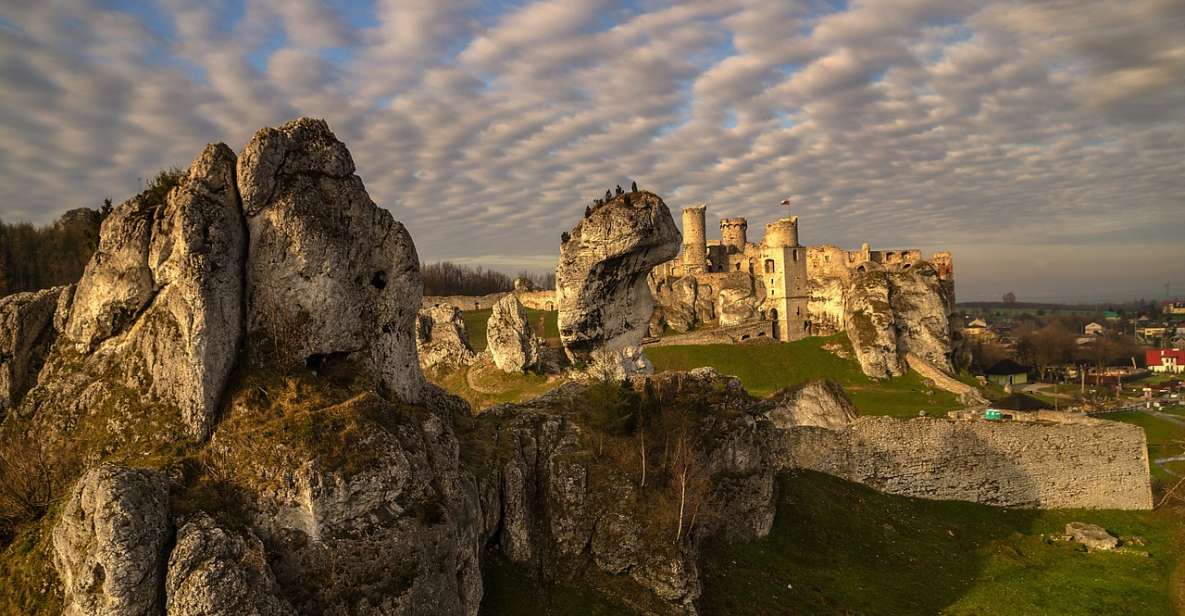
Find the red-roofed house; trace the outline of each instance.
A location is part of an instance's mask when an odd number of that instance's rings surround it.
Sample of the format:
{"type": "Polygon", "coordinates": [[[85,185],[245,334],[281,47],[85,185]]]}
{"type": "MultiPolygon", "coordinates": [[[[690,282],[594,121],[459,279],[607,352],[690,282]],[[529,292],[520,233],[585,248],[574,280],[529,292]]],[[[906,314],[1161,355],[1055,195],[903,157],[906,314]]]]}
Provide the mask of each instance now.
{"type": "Polygon", "coordinates": [[[1149,369],[1153,372],[1180,373],[1185,373],[1185,350],[1181,349],[1146,349],[1146,362],[1149,369]]]}

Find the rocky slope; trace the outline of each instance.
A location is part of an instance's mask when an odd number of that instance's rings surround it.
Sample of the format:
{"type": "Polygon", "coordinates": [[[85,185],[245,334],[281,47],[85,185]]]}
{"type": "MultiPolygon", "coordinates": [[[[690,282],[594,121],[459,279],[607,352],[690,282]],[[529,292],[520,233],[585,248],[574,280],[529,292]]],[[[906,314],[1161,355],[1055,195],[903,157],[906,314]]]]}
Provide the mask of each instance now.
{"type": "Polygon", "coordinates": [[[681,237],[666,205],[658,195],[644,191],[620,195],[595,208],[568,233],[560,248],[560,260],[556,271],[557,283],[558,319],[561,341],[570,359],[575,363],[593,363],[595,351],[619,373],[632,373],[644,368],[638,346],[647,332],[654,308],[654,301],[647,283],[648,275],[654,267],[675,257],[679,249],[681,237]]]}

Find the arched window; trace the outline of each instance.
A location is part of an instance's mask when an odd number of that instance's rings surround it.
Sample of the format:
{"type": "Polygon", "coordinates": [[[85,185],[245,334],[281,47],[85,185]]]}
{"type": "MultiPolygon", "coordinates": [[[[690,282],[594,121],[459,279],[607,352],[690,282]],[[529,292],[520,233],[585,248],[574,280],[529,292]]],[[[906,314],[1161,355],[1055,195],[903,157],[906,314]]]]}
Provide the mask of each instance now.
{"type": "Polygon", "coordinates": [[[862,265],[857,268],[857,269],[859,273],[864,273],[867,271],[866,270],[865,266],[862,265]]]}

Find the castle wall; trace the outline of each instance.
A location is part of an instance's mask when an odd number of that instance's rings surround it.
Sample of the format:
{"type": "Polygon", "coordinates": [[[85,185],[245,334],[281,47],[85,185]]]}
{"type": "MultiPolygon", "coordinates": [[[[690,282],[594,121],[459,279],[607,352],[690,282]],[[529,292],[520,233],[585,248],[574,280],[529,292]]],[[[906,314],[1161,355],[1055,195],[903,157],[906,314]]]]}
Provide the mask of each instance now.
{"type": "Polygon", "coordinates": [[[729,247],[729,252],[743,252],[748,244],[747,235],[747,221],[743,218],[726,218],[720,220],[721,242],[724,246],[729,247]]]}
{"type": "Polygon", "coordinates": [[[776,460],[782,469],[803,468],[822,472],[867,485],[886,493],[940,500],[962,500],[998,506],[1029,508],[1084,508],[1151,509],[1152,503],[1145,434],[1138,426],[1103,420],[1056,424],[1017,422],[959,421],[925,418],[906,420],[883,417],[861,417],[844,429],[798,428],[782,431],[776,449],[776,460]]]}

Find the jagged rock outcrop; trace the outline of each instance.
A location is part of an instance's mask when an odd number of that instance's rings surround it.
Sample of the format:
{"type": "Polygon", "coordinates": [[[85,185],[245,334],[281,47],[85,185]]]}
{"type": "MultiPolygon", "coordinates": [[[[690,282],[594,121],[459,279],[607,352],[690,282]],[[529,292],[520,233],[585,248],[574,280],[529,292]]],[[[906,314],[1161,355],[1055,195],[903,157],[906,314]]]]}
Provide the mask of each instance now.
{"type": "Polygon", "coordinates": [[[168,485],[163,473],[104,464],[87,472],[74,487],[52,531],[52,542],[56,568],[64,588],[64,616],[151,616],[161,614],[161,580],[170,534],[168,485]]]}
{"type": "Polygon", "coordinates": [[[808,278],[808,290],[809,296],[807,308],[812,330],[816,335],[829,336],[843,330],[845,321],[845,302],[846,292],[850,282],[847,278],[843,278],[836,276],[823,276],[808,278]]]}
{"type": "Polygon", "coordinates": [[[716,312],[720,326],[725,327],[738,325],[758,320],[762,298],[759,295],[753,277],[746,273],[740,272],[731,272],[720,281],[721,288],[716,300],[716,312]]]}
{"type": "Polygon", "coordinates": [[[248,530],[237,532],[227,530],[205,513],[198,513],[185,520],[178,528],[175,545],[169,557],[165,584],[166,616],[288,616],[296,612],[282,595],[268,564],[267,555],[261,541],[248,530]]]}
{"type": "Polygon", "coordinates": [[[646,279],[654,267],[675,257],[679,249],[681,237],[666,205],[658,195],[643,191],[615,197],[594,210],[571,230],[568,240],[561,245],[557,276],[558,321],[561,340],[570,359],[576,362],[588,362],[593,351],[599,349],[612,352],[640,344],[647,331],[655,304],[646,279]]]}
{"type": "Polygon", "coordinates": [[[241,336],[242,264],[245,244],[243,226],[234,185],[235,155],[224,145],[207,145],[163,203],[153,203],[145,193],[116,207],[103,223],[100,244],[75,290],[56,355],[46,364],[71,367],[70,375],[56,374],[40,380],[47,390],[39,393],[38,406],[66,406],[85,415],[109,396],[115,384],[136,390],[141,402],[159,402],[176,408],[190,438],[201,439],[208,435],[219,400],[235,360],[241,336]],[[80,372],[103,376],[102,380],[77,382],[80,372]]]}
{"type": "Polygon", "coordinates": [[[421,303],[422,287],[416,250],[408,231],[387,211],[376,206],[367,194],[346,146],[333,135],[325,121],[303,118],[276,128],[261,128],[243,150],[238,165],[238,185],[250,238],[246,272],[248,345],[254,359],[289,364],[304,363],[314,368],[348,362],[361,374],[405,401],[417,401],[424,383],[415,350],[414,323],[421,303]]]}
{"type": "Polygon", "coordinates": [[[63,297],[68,298],[73,292],[73,284],[34,292],[15,294],[0,298],[0,419],[4,416],[6,410],[19,404],[27,390],[34,385],[48,353],[58,334],[58,329],[55,325],[55,315],[63,297]]]}
{"type": "Polygon", "coordinates": [[[771,407],[766,416],[776,428],[783,429],[806,426],[811,426],[835,430],[842,429],[856,419],[859,415],[856,409],[841,386],[832,381],[815,380],[807,382],[796,388],[784,390],[767,400],[771,407]]]}
{"type": "Polygon", "coordinates": [[[893,273],[889,275],[891,287],[890,301],[897,333],[899,355],[911,353],[925,360],[932,365],[947,373],[953,372],[951,361],[952,338],[949,317],[952,308],[948,294],[948,286],[940,279],[938,271],[929,263],[921,262],[908,270],[893,273]]]}
{"type": "Polygon", "coordinates": [[[673,331],[684,333],[702,324],[716,319],[716,309],[713,299],[713,290],[710,285],[700,285],[694,276],[686,276],[678,278],[672,278],[659,281],[651,288],[659,308],[655,312],[661,314],[662,321],[673,331]]]}
{"type": "Polygon", "coordinates": [[[855,354],[864,373],[873,378],[882,378],[900,376],[906,371],[898,352],[898,342],[890,300],[890,284],[888,275],[885,271],[874,270],[855,277],[848,291],[845,306],[845,328],[855,354]]]}
{"type": "Polygon", "coordinates": [[[649,450],[650,475],[642,485],[642,466],[622,467],[611,460],[636,459],[634,455],[608,454],[599,434],[586,423],[605,393],[620,386],[568,384],[528,403],[491,407],[476,420],[486,426],[482,437],[500,444],[496,459],[482,466],[492,470],[481,477],[484,510],[500,513],[485,525],[502,554],[546,579],[558,579],[591,565],[605,574],[624,576],[660,600],[643,612],[694,614],[694,602],[701,592],[698,564],[700,542],[711,535],[746,541],[768,533],[774,518],[774,474],[764,455],[763,424],[737,380],[705,369],[685,373],[667,373],[633,380],[631,390],[666,412],[659,430],[626,445],[631,453],[644,444],[649,450]],[[694,419],[682,405],[708,401],[723,414],[694,419]],[[697,511],[694,533],[688,516],[681,534],[677,529],[681,493],[686,512],[697,511]],[[680,484],[670,477],[687,477],[687,491],[680,493],[680,484]]]}
{"type": "Polygon", "coordinates": [[[460,448],[452,427],[453,418],[469,412],[464,403],[427,386],[422,405],[414,408],[388,401],[372,392],[342,392],[343,400],[305,400],[306,407],[294,409],[295,401],[261,409],[256,392],[236,391],[228,415],[210,441],[211,456],[219,473],[231,478],[245,496],[242,515],[250,519],[254,532],[264,541],[277,583],[299,613],[404,615],[419,614],[476,615],[482,594],[479,557],[484,524],[475,481],[461,466],[460,448]],[[307,415],[309,421],[325,428],[302,438],[292,430],[263,432],[258,429],[259,417],[282,412],[307,415]]]}
{"type": "Polygon", "coordinates": [[[516,277],[513,281],[513,293],[524,293],[533,292],[541,290],[531,279],[524,277],[516,277]]]}
{"type": "Polygon", "coordinates": [[[420,366],[424,371],[439,367],[452,367],[468,365],[474,361],[476,355],[469,342],[462,311],[448,303],[420,309],[416,323],[417,352],[420,366]]]}
{"type": "Polygon", "coordinates": [[[903,374],[906,368],[905,355],[911,353],[946,373],[952,372],[951,357],[952,338],[949,320],[950,306],[947,288],[932,265],[923,261],[910,269],[901,271],[872,270],[854,277],[846,293],[845,310],[845,328],[865,375],[881,378],[903,374]]]}
{"type": "Polygon", "coordinates": [[[496,366],[504,372],[520,372],[530,369],[538,364],[540,355],[540,341],[530,324],[525,309],[514,294],[508,294],[495,304],[487,323],[487,348],[496,366]]]}

